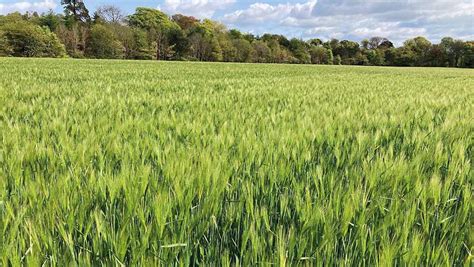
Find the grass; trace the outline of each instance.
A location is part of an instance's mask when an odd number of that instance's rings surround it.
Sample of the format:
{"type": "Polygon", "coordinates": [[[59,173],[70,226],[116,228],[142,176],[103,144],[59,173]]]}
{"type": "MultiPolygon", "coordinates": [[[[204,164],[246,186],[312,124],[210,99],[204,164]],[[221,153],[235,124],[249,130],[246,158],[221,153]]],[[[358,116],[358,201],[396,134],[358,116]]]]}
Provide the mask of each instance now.
{"type": "Polygon", "coordinates": [[[472,200],[474,126],[474,71],[457,69],[228,64],[32,59],[0,59],[0,266],[75,265],[268,265],[416,265],[468,265],[473,261],[472,200]]]}

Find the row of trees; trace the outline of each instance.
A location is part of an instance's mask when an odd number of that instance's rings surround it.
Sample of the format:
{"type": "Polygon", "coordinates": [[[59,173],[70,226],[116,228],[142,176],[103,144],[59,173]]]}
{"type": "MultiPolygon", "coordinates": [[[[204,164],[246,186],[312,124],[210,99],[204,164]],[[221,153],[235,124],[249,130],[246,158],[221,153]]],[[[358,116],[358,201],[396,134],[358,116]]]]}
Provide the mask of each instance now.
{"type": "Polygon", "coordinates": [[[465,42],[448,37],[442,39],[439,44],[433,44],[423,36],[405,41],[404,46],[396,47],[387,38],[373,37],[359,43],[347,40],[341,41],[334,39],[325,42],[319,39],[305,41],[300,39],[289,39],[282,35],[266,34],[259,36],[243,33],[235,29],[229,30],[222,24],[208,19],[200,20],[193,17],[177,14],[170,17],[159,10],[148,8],[137,8],[134,14],[127,16],[116,6],[102,6],[91,16],[82,0],[63,0],[64,14],[49,13],[40,15],[36,13],[30,14],[13,13],[5,16],[0,16],[0,56],[57,57],[131,59],[184,60],[208,61],[275,63],[323,64],[413,66],[474,67],[474,41],[465,42]]]}

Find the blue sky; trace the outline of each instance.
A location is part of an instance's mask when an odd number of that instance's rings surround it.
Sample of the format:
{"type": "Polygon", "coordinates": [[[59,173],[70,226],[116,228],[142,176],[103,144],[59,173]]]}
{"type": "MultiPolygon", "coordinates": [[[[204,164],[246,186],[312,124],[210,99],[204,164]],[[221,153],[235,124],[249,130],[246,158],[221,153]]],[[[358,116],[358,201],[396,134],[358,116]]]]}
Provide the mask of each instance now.
{"type": "MultiPolygon", "coordinates": [[[[146,0],[136,1],[114,0],[104,0],[92,1],[84,0],[90,11],[103,4],[113,4],[120,7],[127,13],[131,13],[137,5],[158,8],[169,14],[179,13],[195,16],[199,18],[209,17],[224,23],[230,28],[236,28],[256,34],[261,34],[267,32],[283,34],[288,36],[306,39],[317,38],[328,39],[332,38],[358,40],[373,36],[379,36],[386,37],[399,44],[403,40],[421,35],[427,37],[435,43],[445,36],[450,36],[466,40],[474,40],[474,0],[146,0]]],[[[35,10],[41,12],[53,9],[60,12],[61,8],[57,0],[24,0],[20,1],[6,0],[0,0],[0,14],[15,11],[35,10]]]]}

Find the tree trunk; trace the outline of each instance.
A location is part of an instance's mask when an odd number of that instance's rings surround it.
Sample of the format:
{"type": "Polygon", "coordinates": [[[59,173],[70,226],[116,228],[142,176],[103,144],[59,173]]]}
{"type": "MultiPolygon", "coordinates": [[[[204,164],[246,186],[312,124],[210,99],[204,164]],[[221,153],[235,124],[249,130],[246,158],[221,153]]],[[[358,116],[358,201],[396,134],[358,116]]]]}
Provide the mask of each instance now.
{"type": "Polygon", "coordinates": [[[159,38],[157,38],[156,43],[156,60],[160,60],[160,43],[159,38]]]}

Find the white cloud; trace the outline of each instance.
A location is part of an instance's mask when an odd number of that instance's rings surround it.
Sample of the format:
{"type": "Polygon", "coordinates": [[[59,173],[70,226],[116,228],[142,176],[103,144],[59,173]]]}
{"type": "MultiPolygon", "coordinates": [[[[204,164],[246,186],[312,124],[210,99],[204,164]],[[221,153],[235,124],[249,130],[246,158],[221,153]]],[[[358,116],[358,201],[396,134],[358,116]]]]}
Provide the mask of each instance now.
{"type": "Polygon", "coordinates": [[[199,18],[208,18],[213,16],[216,11],[225,9],[234,3],[235,3],[235,0],[165,0],[163,5],[157,7],[161,10],[171,15],[177,13],[181,13],[185,15],[190,15],[195,16],[199,18]]]}
{"type": "Polygon", "coordinates": [[[246,8],[224,15],[221,19],[232,26],[254,31],[258,34],[266,32],[273,32],[287,34],[293,37],[312,38],[316,37],[326,39],[333,38],[359,40],[373,36],[384,36],[399,44],[406,39],[422,35],[435,41],[445,36],[452,36],[457,38],[474,39],[474,0],[317,0],[306,0],[306,2],[294,4],[295,3],[278,4],[258,3],[250,5],[246,8]]]}
{"type": "Polygon", "coordinates": [[[5,14],[13,12],[24,12],[29,11],[44,12],[57,7],[57,1],[51,0],[46,0],[42,1],[35,2],[27,1],[21,1],[12,3],[4,4],[0,4],[0,14],[5,14]]]}
{"type": "Polygon", "coordinates": [[[302,4],[300,3],[292,4],[288,3],[284,4],[272,5],[265,3],[255,3],[251,5],[247,9],[243,10],[238,10],[230,14],[226,14],[223,18],[223,22],[234,23],[252,23],[270,21],[270,22],[284,19],[293,18],[302,19],[311,17],[312,13],[317,1],[313,0],[302,4]]]}

